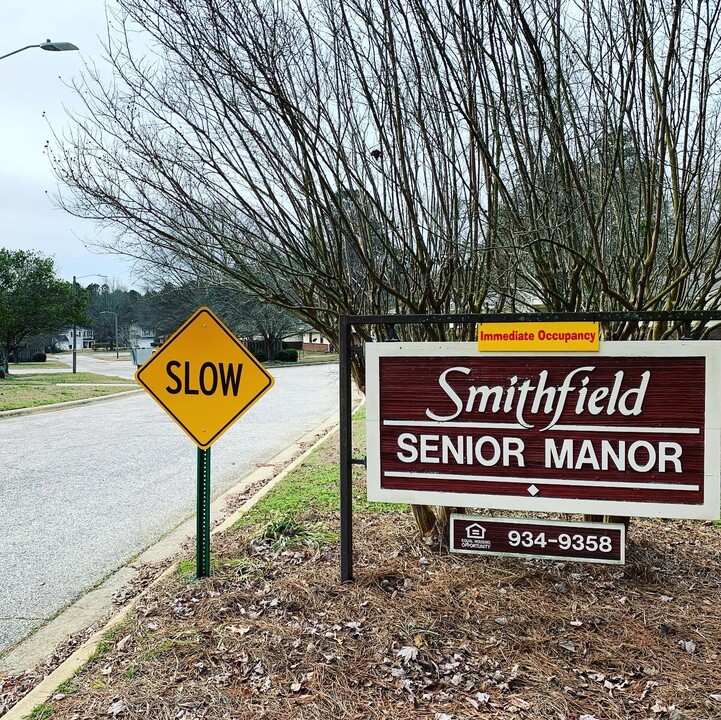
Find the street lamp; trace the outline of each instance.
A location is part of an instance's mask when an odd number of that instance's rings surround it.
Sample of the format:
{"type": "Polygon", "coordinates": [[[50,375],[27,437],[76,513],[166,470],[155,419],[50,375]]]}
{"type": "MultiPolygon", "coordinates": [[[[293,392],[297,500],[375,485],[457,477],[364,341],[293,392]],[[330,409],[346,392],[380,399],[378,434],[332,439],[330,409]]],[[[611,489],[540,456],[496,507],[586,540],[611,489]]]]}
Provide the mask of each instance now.
{"type": "Polygon", "coordinates": [[[118,330],[117,317],[118,319],[117,313],[110,311],[101,311],[100,314],[110,314],[114,315],[115,323],[115,337],[116,355],[116,359],[119,359],[118,336],[118,330]]]}
{"type": "Polygon", "coordinates": [[[48,39],[45,43],[30,45],[20,48],[4,55],[0,56],[0,60],[28,49],[33,48],[39,48],[44,50],[57,52],[58,51],[75,51],[80,49],[73,44],[68,42],[52,42],[48,39]]]}
{"type": "MultiPolygon", "coordinates": [[[[72,373],[75,374],[76,372],[77,344],[77,330],[76,319],[73,323],[72,368],[72,373]]],[[[77,279],[80,279],[88,277],[98,277],[103,278],[107,283],[107,276],[99,274],[90,274],[77,277],[73,274],[73,290],[75,295],[77,295],[77,279]]]]}

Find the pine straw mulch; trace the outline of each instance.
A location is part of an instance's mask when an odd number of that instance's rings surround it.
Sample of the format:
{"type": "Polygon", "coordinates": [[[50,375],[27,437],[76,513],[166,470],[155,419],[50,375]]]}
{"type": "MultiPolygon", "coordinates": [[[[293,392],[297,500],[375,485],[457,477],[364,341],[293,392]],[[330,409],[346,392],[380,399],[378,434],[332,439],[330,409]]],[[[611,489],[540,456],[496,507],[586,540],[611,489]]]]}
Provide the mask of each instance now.
{"type": "MultiPolygon", "coordinates": [[[[188,720],[199,718],[266,718],[270,720],[364,720],[410,718],[445,720],[482,717],[581,720],[616,718],[657,718],[661,720],[721,718],[721,606],[719,602],[721,533],[712,523],[634,520],[630,529],[625,566],[450,555],[433,550],[415,536],[409,515],[359,514],[355,521],[356,583],[343,585],[338,582],[338,544],[275,551],[253,526],[237,529],[214,541],[215,576],[199,583],[179,574],[142,598],[133,619],[117,630],[83,672],[60,689],[48,706],[53,720],[107,717],[188,720]]],[[[304,519],[335,526],[335,516],[314,513],[304,519]]]]}

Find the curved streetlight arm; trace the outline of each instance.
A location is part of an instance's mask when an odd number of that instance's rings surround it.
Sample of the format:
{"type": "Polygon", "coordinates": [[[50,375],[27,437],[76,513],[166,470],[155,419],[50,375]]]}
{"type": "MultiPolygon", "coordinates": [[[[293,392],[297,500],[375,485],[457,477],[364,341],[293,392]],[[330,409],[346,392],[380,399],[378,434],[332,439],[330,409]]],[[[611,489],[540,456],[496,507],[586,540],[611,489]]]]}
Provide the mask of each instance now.
{"type": "Polygon", "coordinates": [[[0,55],[0,60],[1,60],[10,56],[31,48],[36,48],[41,46],[36,44],[37,45],[29,45],[21,48],[14,51],[1,56],[0,55]]]}
{"type": "Polygon", "coordinates": [[[13,55],[32,48],[39,48],[50,51],[64,51],[79,50],[79,48],[73,44],[68,42],[52,42],[48,39],[45,43],[28,45],[6,54],[0,56],[0,60],[4,59],[13,55]]]}

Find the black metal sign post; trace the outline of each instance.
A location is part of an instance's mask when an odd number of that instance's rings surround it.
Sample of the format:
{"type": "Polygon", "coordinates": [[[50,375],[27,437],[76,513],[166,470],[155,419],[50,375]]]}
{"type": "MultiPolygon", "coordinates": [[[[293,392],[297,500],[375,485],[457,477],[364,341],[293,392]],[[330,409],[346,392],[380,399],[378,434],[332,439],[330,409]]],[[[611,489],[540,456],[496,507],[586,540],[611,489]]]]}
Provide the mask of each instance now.
{"type": "Polygon", "coordinates": [[[353,582],[352,496],[352,464],[365,464],[365,459],[352,458],[352,417],[351,336],[353,326],[374,325],[387,325],[396,326],[426,324],[468,324],[510,322],[514,323],[531,322],[571,322],[590,321],[612,323],[643,323],[656,321],[676,323],[683,331],[684,336],[689,336],[692,322],[704,323],[721,320],[721,311],[660,311],[656,312],[604,312],[568,313],[481,314],[427,315],[340,315],[339,320],[339,404],[340,424],[339,431],[340,453],[340,532],[341,536],[340,567],[341,582],[353,582]]]}
{"type": "Polygon", "coordinates": [[[352,326],[347,316],[341,316],[339,332],[340,343],[339,356],[340,396],[339,400],[340,436],[340,488],[341,582],[349,582],[353,581],[352,543],[352,398],[350,352],[350,331],[352,326]]]}

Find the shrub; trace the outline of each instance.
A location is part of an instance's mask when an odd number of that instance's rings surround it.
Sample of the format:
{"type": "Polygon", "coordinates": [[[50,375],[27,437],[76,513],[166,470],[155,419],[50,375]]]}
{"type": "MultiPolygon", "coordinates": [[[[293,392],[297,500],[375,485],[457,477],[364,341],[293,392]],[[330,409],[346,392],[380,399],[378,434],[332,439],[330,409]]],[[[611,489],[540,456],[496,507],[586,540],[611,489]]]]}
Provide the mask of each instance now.
{"type": "Polygon", "coordinates": [[[298,351],[295,349],[286,349],[278,351],[275,355],[275,359],[282,362],[297,362],[298,358],[298,351]]]}
{"type": "Polygon", "coordinates": [[[32,363],[33,362],[46,362],[47,358],[46,354],[43,352],[34,352],[31,358],[32,363]]]}
{"type": "Polygon", "coordinates": [[[263,350],[253,350],[252,353],[256,359],[260,362],[265,362],[268,360],[268,356],[266,352],[263,350]]]}
{"type": "Polygon", "coordinates": [[[8,356],[8,363],[17,363],[16,358],[14,353],[10,353],[8,356]]]}

